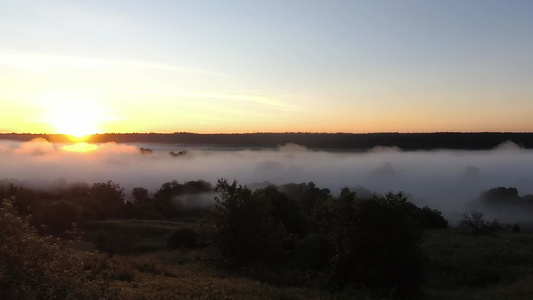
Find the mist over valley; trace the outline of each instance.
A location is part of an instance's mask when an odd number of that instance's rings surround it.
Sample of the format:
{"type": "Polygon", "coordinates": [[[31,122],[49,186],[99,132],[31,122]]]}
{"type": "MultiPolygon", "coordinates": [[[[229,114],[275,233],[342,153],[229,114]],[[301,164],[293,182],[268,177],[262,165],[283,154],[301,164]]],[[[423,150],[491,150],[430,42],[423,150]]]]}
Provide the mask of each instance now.
{"type": "MultiPolygon", "coordinates": [[[[426,205],[441,210],[452,224],[458,221],[462,212],[474,209],[485,210],[477,205],[475,200],[485,191],[498,187],[515,187],[521,195],[533,194],[533,150],[521,148],[510,140],[490,150],[431,150],[403,151],[398,147],[377,146],[367,150],[347,151],[334,151],[314,150],[295,144],[290,143],[273,148],[222,147],[198,145],[141,143],[114,143],[86,144],[90,149],[72,149],[73,145],[49,142],[41,137],[27,142],[4,140],[0,141],[1,178],[4,183],[10,182],[36,188],[58,187],[78,182],[93,183],[111,180],[125,188],[127,196],[134,187],[143,187],[153,194],[163,183],[175,180],[179,182],[204,180],[214,184],[219,178],[234,179],[252,188],[262,187],[268,184],[282,185],[288,183],[314,182],[318,187],[329,189],[333,195],[337,195],[343,187],[348,187],[364,196],[371,193],[404,192],[409,196],[409,200],[418,205],[426,205]],[[141,153],[140,148],[152,150],[141,153]]],[[[517,214],[520,210],[513,211],[487,211],[488,216],[511,222],[525,221],[529,218],[527,213],[517,214]]],[[[210,202],[203,198],[202,203],[210,202]]]]}

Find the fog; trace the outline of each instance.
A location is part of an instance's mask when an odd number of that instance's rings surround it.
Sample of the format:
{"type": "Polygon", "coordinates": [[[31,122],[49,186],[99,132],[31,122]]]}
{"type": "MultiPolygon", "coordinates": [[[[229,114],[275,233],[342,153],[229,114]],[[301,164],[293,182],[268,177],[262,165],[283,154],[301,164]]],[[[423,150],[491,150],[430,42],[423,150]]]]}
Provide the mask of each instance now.
{"type": "Polygon", "coordinates": [[[181,145],[131,145],[110,143],[94,145],[90,152],[75,152],[91,145],[85,145],[73,149],[71,145],[54,144],[42,139],[36,139],[29,142],[0,141],[0,180],[36,187],[44,187],[76,182],[86,182],[90,184],[110,180],[120,184],[129,193],[133,187],[143,186],[153,193],[165,182],[176,180],[180,182],[202,179],[215,184],[218,178],[235,179],[240,183],[255,186],[259,183],[269,182],[275,184],[313,182],[321,188],[328,188],[336,195],[342,187],[363,188],[376,193],[404,191],[412,202],[441,210],[450,218],[467,209],[470,201],[478,197],[482,191],[499,186],[516,187],[521,195],[533,193],[533,151],[520,148],[511,142],[507,142],[492,150],[482,151],[456,151],[446,150],[405,152],[396,147],[379,147],[363,152],[338,152],[314,151],[298,145],[284,145],[274,149],[261,149],[257,150],[189,147],[185,155],[173,156],[167,152],[185,150],[181,145]],[[140,146],[155,149],[151,154],[140,154],[140,146]]]}

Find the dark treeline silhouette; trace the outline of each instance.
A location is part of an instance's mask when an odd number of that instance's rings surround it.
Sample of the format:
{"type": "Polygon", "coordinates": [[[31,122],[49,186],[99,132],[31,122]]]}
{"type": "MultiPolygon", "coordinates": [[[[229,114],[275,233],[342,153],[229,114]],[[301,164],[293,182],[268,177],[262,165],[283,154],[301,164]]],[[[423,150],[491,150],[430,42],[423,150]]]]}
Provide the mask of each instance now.
{"type": "Polygon", "coordinates": [[[45,225],[40,227],[46,234],[61,235],[66,231],[72,229],[73,223],[81,223],[96,220],[105,220],[111,218],[168,219],[190,216],[198,217],[207,206],[193,196],[205,193],[213,193],[213,189],[210,183],[198,179],[198,181],[190,181],[182,184],[175,181],[164,183],[155,193],[153,197],[149,197],[147,189],[140,187],[135,187],[131,192],[131,197],[127,197],[123,188],[118,184],[111,181],[94,183],[93,185],[78,182],[59,187],[36,189],[18,186],[11,183],[0,185],[0,199],[14,199],[13,205],[21,215],[31,215],[33,225],[45,225]],[[187,198],[180,199],[181,195],[187,195],[187,198]]]}
{"type": "MultiPolygon", "coordinates": [[[[151,197],[144,187],[136,187],[131,192],[131,197],[127,197],[120,185],[111,181],[89,184],[77,183],[58,188],[37,190],[8,184],[0,188],[0,199],[11,199],[13,206],[21,215],[31,215],[31,222],[40,232],[68,238],[69,232],[77,228],[74,224],[82,224],[110,218],[122,218],[180,220],[191,217],[199,221],[195,229],[181,228],[168,237],[168,250],[207,248],[215,264],[237,271],[242,270],[253,278],[276,283],[276,278],[268,274],[278,273],[290,273],[295,285],[310,283],[298,282],[299,274],[321,274],[322,286],[335,291],[346,287],[369,290],[381,295],[409,295],[415,293],[421,280],[422,258],[419,249],[423,229],[446,228],[448,224],[439,211],[427,207],[421,208],[407,201],[407,197],[401,192],[361,197],[346,187],[338,196],[333,196],[328,189],[321,189],[311,182],[297,184],[271,185],[253,190],[239,184],[220,179],[215,187],[202,180],[181,183],[174,181],[164,183],[151,197]],[[211,197],[212,201],[205,203],[205,197],[211,197]]],[[[133,253],[134,241],[125,234],[115,234],[102,230],[92,237],[96,248],[111,255],[133,253]]]]}
{"type": "MultiPolygon", "coordinates": [[[[533,232],[533,223],[530,216],[533,212],[533,195],[530,194],[520,195],[518,189],[513,187],[496,187],[483,192],[480,196],[471,203],[473,207],[477,207],[481,209],[489,215],[496,218],[493,225],[498,225],[500,219],[517,223],[513,226],[519,227],[522,230],[529,232],[533,232]]],[[[474,213],[481,214],[480,212],[474,211],[474,213]]]]}
{"type": "Polygon", "coordinates": [[[507,187],[498,187],[486,191],[481,194],[479,198],[480,203],[489,206],[496,206],[494,207],[503,206],[511,207],[514,206],[521,207],[522,209],[526,208],[533,209],[533,195],[527,194],[523,196],[519,196],[518,190],[513,187],[505,188],[507,187]]]}
{"type": "MultiPolygon", "coordinates": [[[[507,141],[511,141],[520,146],[528,149],[533,148],[533,133],[447,133],[374,133],[362,134],[340,133],[257,133],[235,134],[207,134],[185,133],[171,133],[167,134],[157,133],[96,134],[88,137],[86,142],[97,143],[111,142],[124,143],[175,143],[232,147],[275,147],[289,143],[295,143],[313,149],[368,149],[378,146],[395,146],[405,150],[454,149],[476,150],[491,149],[507,141]]],[[[22,141],[27,141],[37,137],[42,137],[53,142],[71,142],[68,136],[56,134],[21,134],[11,133],[9,134],[0,134],[0,139],[8,139],[22,141]]]]}
{"type": "MultiPolygon", "coordinates": [[[[316,186],[313,182],[267,185],[254,189],[220,178],[215,186],[202,180],[183,182],[172,181],[164,183],[153,194],[143,187],[137,187],[128,192],[115,182],[79,183],[57,185],[47,188],[29,188],[8,183],[0,184],[0,207],[0,244],[0,295],[7,299],[34,297],[39,300],[52,291],[56,299],[67,299],[72,294],[78,299],[90,299],[112,297],[111,291],[105,283],[107,262],[119,256],[165,250],[186,255],[190,251],[214,268],[280,286],[305,286],[335,293],[357,294],[389,299],[424,299],[422,285],[442,287],[480,287],[522,277],[522,267],[531,261],[528,251],[503,252],[510,238],[514,241],[511,248],[529,241],[525,236],[513,236],[520,231],[520,226],[485,220],[483,212],[473,211],[464,213],[458,234],[454,234],[440,211],[410,203],[403,192],[382,194],[360,193],[343,187],[338,195],[333,195],[330,190],[316,186]],[[81,235],[99,251],[100,259],[91,254],[78,254],[64,247],[63,241],[81,235]],[[162,239],[162,246],[146,243],[155,237],[162,239]],[[79,269],[64,268],[66,264],[75,264],[79,269]],[[423,246],[423,237],[432,239],[423,246]],[[60,261],[52,257],[57,250],[60,261]],[[505,259],[491,259],[499,256],[506,254],[505,259]],[[466,242],[473,250],[464,250],[466,242]],[[524,256],[515,260],[516,253],[524,256]],[[64,238],[57,240],[47,235],[64,238]],[[501,232],[505,243],[498,237],[501,232]]],[[[530,196],[520,196],[515,188],[498,187],[482,193],[478,201],[497,208],[530,205],[530,196]]],[[[132,272],[123,270],[113,276],[122,281],[135,281],[132,272]]],[[[137,267],[144,271],[155,272],[150,264],[141,264],[137,267]]]]}
{"type": "Polygon", "coordinates": [[[419,250],[423,229],[447,227],[447,222],[438,211],[427,208],[419,208],[409,202],[403,193],[389,193],[383,196],[374,194],[368,197],[360,197],[349,189],[344,187],[338,197],[332,197],[328,189],[319,189],[313,183],[293,184],[260,188],[253,191],[235,182],[230,183],[220,179],[215,189],[218,193],[215,206],[207,216],[206,221],[208,242],[218,257],[217,261],[234,267],[251,269],[277,268],[281,269],[288,268],[322,272],[329,275],[328,286],[335,289],[348,286],[372,290],[381,295],[396,294],[405,295],[414,293],[421,279],[422,259],[419,250]]]}

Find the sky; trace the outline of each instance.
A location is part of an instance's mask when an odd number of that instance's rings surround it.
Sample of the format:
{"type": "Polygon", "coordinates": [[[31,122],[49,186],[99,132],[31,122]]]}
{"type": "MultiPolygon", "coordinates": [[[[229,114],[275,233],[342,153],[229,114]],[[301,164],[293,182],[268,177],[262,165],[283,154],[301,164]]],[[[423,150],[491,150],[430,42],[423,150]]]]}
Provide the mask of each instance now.
{"type": "Polygon", "coordinates": [[[185,132],[212,133],[257,132],[369,132],[504,131],[533,132],[533,17],[533,1],[509,1],[431,1],[316,1],[312,0],[256,1],[98,1],[21,1],[0,1],[0,132],[61,133],[79,135],[110,132],[185,132]]]}

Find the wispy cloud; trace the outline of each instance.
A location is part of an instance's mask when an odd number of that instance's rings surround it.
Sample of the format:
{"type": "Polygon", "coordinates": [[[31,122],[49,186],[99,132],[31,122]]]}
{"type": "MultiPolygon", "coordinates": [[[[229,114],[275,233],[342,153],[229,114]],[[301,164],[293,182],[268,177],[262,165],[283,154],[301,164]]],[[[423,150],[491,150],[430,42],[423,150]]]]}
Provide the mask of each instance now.
{"type": "Polygon", "coordinates": [[[281,100],[273,96],[253,94],[248,95],[243,93],[205,93],[194,91],[178,92],[180,91],[167,91],[147,89],[127,89],[129,90],[121,89],[101,89],[99,90],[85,90],[84,93],[89,94],[122,94],[145,95],[164,97],[171,97],[196,99],[219,100],[245,102],[251,102],[275,108],[279,110],[290,111],[303,110],[294,104],[281,100]]]}
{"type": "Polygon", "coordinates": [[[146,69],[175,72],[204,75],[219,76],[227,76],[229,75],[218,72],[169,64],[141,60],[121,59],[113,59],[94,57],[63,55],[41,53],[29,52],[0,52],[0,65],[32,71],[41,73],[50,69],[60,69],[64,68],[92,70],[119,69],[146,69]]]}

